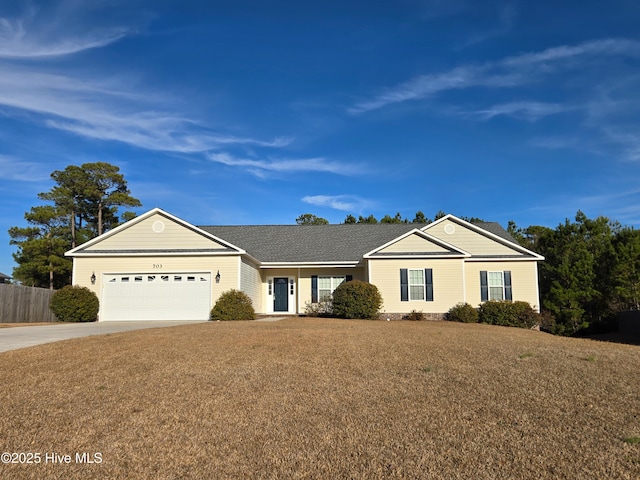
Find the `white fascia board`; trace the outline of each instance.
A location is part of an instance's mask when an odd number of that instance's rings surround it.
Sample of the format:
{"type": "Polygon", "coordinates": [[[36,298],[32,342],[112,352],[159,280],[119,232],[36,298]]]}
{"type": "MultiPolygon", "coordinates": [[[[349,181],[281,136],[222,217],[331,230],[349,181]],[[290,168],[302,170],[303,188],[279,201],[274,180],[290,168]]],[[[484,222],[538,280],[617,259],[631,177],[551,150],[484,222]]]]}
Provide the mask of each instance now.
{"type": "Polygon", "coordinates": [[[244,250],[191,224],[157,207],[131,220],[124,223],[113,229],[78,246],[66,252],[64,255],[72,257],[78,255],[78,252],[116,234],[121,231],[130,227],[148,218],[153,215],[159,214],[193,231],[228,247],[233,249],[238,253],[242,254],[246,253],[244,250]]]}
{"type": "Polygon", "coordinates": [[[545,259],[542,257],[538,256],[534,258],[530,257],[501,258],[499,257],[480,258],[476,257],[466,258],[465,261],[468,262],[512,262],[533,261],[537,262],[545,259]]]}
{"type": "Polygon", "coordinates": [[[223,252],[169,252],[160,250],[156,252],[120,252],[116,251],[96,253],[91,251],[87,252],[80,252],[68,256],[79,257],[145,257],[168,256],[231,256],[240,255],[240,252],[231,252],[227,251],[223,252]]]}
{"type": "Polygon", "coordinates": [[[457,217],[451,214],[449,214],[440,219],[429,224],[421,229],[424,233],[431,228],[447,219],[466,227],[490,238],[502,244],[518,250],[519,251],[534,256],[538,260],[544,260],[544,257],[519,245],[518,243],[511,242],[480,227],[457,217]]]}
{"type": "Polygon", "coordinates": [[[407,232],[379,247],[363,255],[363,258],[381,258],[379,257],[373,257],[374,254],[383,249],[411,235],[416,234],[440,246],[459,253],[462,257],[469,257],[472,255],[455,246],[429,234],[419,229],[415,228],[407,232]]]}
{"type": "Polygon", "coordinates": [[[399,253],[397,255],[393,255],[389,254],[383,256],[381,255],[379,256],[373,255],[366,258],[373,260],[398,259],[418,259],[422,260],[427,259],[470,259],[469,255],[457,254],[453,255],[439,254],[416,254],[412,255],[399,253]]]}
{"type": "Polygon", "coordinates": [[[297,268],[301,269],[310,268],[320,268],[324,267],[331,268],[350,268],[357,267],[359,262],[354,261],[354,262],[281,262],[263,262],[259,265],[261,269],[290,268],[297,268]]]}

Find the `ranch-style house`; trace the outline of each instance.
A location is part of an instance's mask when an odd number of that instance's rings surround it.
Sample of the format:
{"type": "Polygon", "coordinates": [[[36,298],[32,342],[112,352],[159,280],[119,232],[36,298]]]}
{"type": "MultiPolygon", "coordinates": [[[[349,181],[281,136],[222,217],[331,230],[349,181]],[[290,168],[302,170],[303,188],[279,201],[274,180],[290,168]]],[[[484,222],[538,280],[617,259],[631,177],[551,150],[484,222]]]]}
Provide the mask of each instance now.
{"type": "Polygon", "coordinates": [[[376,284],[383,298],[382,318],[398,319],[414,310],[423,312],[429,318],[440,318],[454,305],[464,301],[476,307],[486,300],[523,300],[539,311],[538,264],[543,257],[520,246],[499,224],[491,222],[470,223],[450,214],[430,224],[374,224],[195,226],[160,209],[156,208],[67,252],[73,259],[73,284],[87,287],[96,293],[100,301],[99,321],[170,320],[206,320],[220,294],[231,289],[241,290],[251,298],[256,312],[264,315],[304,314],[306,305],[327,299],[341,282],[356,279],[376,284]]]}

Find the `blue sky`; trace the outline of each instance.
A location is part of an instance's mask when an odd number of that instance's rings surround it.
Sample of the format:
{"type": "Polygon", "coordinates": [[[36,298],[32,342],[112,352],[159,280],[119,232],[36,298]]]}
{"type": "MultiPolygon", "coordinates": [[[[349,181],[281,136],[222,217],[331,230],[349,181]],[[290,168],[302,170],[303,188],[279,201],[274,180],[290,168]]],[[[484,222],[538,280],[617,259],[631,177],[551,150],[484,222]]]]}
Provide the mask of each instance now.
{"type": "Polygon", "coordinates": [[[419,209],[431,218],[438,210],[507,224],[555,226],[581,209],[589,216],[605,215],[626,225],[640,226],[640,5],[636,0],[584,1],[399,0],[391,1],[283,1],[61,0],[37,1],[0,1],[0,271],[11,274],[13,263],[7,228],[26,225],[23,216],[52,185],[49,174],[68,165],[104,161],[118,165],[143,205],[139,213],[158,206],[196,225],[294,223],[298,214],[312,213],[339,224],[348,214],[380,217],[398,212],[411,219],[419,209]]]}

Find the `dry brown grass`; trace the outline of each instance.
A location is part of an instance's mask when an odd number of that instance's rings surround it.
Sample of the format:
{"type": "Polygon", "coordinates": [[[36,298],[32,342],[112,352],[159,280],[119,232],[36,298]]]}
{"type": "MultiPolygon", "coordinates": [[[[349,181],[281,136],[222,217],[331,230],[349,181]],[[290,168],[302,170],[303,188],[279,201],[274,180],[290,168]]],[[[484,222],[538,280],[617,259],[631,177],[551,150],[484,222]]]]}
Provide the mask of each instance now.
{"type": "Polygon", "coordinates": [[[537,332],[498,327],[437,322],[390,322],[289,318],[279,322],[215,322],[78,339],[0,354],[0,451],[13,452],[102,453],[101,465],[0,465],[0,478],[155,478],[166,479],[191,478],[413,478],[480,479],[497,478],[636,479],[640,477],[640,444],[624,440],[640,436],[639,385],[640,347],[585,340],[560,338],[537,332]]]}

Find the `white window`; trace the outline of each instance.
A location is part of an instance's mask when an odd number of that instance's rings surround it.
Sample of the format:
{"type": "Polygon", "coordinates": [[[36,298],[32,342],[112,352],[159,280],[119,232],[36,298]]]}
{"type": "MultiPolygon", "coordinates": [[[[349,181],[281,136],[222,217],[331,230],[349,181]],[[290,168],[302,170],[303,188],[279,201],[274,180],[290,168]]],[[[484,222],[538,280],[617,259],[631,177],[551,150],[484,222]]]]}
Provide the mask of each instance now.
{"type": "Polygon", "coordinates": [[[334,277],[324,276],[318,276],[318,300],[321,302],[329,301],[335,289],[342,283],[346,280],[346,276],[338,276],[334,277]]]}
{"type": "Polygon", "coordinates": [[[488,272],[488,280],[489,300],[500,300],[500,301],[505,299],[504,278],[503,272],[488,272]]]}
{"type": "Polygon", "coordinates": [[[425,282],[424,273],[425,273],[423,269],[410,269],[408,277],[409,285],[409,300],[425,300],[425,282]]]}

